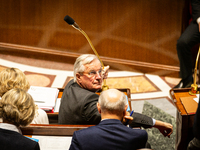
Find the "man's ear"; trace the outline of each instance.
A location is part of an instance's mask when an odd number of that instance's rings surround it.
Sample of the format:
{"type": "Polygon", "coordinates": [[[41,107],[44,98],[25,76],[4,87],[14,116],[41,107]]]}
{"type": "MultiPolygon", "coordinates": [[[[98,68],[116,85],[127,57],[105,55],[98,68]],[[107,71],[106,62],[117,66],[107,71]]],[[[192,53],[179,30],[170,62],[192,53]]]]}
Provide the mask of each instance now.
{"type": "Polygon", "coordinates": [[[128,103],[125,107],[125,111],[126,111],[128,107],[128,103]]]}
{"type": "Polygon", "coordinates": [[[128,107],[128,105],[126,105],[123,112],[124,117],[126,115],[126,111],[128,107]]]}
{"type": "Polygon", "coordinates": [[[80,80],[81,75],[78,73],[76,73],[76,78],[79,82],[80,80]]]}
{"type": "Polygon", "coordinates": [[[101,110],[100,105],[97,101],[97,108],[99,113],[101,114],[101,110]]]}

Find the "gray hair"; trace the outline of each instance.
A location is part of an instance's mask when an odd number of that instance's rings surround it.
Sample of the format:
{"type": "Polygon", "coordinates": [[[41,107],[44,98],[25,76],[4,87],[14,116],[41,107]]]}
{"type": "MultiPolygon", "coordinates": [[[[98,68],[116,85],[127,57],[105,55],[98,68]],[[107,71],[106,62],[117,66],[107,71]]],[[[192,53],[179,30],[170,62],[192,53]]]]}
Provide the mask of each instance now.
{"type": "Polygon", "coordinates": [[[127,105],[127,101],[126,97],[124,93],[119,91],[116,89],[111,89],[101,92],[98,102],[100,106],[102,111],[105,111],[113,113],[113,112],[115,113],[119,113],[119,114],[124,111],[125,106],[127,105]],[[120,92],[118,100],[114,102],[110,101],[107,97],[108,97],[108,94],[117,94],[117,92],[120,92]]]}
{"type": "Polygon", "coordinates": [[[74,64],[74,82],[76,82],[76,73],[84,72],[85,70],[85,66],[83,65],[88,64],[89,64],[94,60],[96,59],[99,60],[97,56],[92,54],[84,54],[80,56],[76,59],[76,60],[74,64]]]}

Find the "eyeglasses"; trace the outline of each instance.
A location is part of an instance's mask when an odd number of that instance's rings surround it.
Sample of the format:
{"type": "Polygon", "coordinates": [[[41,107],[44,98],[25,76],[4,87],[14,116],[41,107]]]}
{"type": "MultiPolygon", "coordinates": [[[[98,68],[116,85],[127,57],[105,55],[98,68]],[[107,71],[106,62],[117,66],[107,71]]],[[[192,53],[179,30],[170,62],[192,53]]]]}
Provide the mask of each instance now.
{"type": "Polygon", "coordinates": [[[91,77],[97,76],[98,73],[100,77],[102,74],[102,69],[101,69],[97,71],[95,71],[93,70],[89,72],[82,72],[82,74],[85,73],[89,75],[91,77]]]}

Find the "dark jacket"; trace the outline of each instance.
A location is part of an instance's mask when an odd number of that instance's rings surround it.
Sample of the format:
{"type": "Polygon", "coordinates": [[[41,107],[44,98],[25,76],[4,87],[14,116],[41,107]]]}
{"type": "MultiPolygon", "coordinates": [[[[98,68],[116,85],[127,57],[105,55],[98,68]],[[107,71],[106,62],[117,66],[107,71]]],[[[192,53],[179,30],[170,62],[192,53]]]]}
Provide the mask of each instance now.
{"type": "Polygon", "coordinates": [[[147,133],[145,130],[137,129],[132,129],[125,126],[121,123],[121,121],[114,119],[108,119],[101,121],[98,125],[94,126],[74,132],[71,143],[70,150],[124,150],[135,150],[140,148],[144,148],[147,141],[147,133]]]}
{"type": "MultiPolygon", "coordinates": [[[[72,80],[67,84],[67,85],[64,90],[63,93],[60,106],[58,120],[59,124],[65,124],[92,125],[96,125],[101,121],[101,117],[99,113],[96,105],[98,101],[99,95],[91,91],[84,89],[77,84],[77,83],[72,80]]],[[[145,128],[152,127],[153,123],[152,118],[149,117],[141,114],[137,113],[134,112],[132,116],[134,119],[132,125],[131,123],[131,127],[135,126],[139,127],[141,126],[145,128]]]]}
{"type": "Polygon", "coordinates": [[[40,150],[40,148],[38,142],[32,141],[34,140],[29,139],[21,134],[17,132],[9,130],[3,129],[0,128],[0,149],[3,150],[40,150]]]}

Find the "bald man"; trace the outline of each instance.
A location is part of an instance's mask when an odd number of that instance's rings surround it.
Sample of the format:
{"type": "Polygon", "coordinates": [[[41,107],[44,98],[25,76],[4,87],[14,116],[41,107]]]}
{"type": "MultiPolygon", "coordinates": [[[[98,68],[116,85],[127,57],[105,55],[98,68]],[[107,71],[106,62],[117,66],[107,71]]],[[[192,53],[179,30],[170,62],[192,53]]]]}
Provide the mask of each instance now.
{"type": "Polygon", "coordinates": [[[135,150],[140,148],[144,148],[148,138],[147,133],[145,130],[137,129],[133,129],[126,126],[122,123],[125,118],[131,117],[129,116],[125,116],[127,107],[128,107],[126,97],[123,93],[115,89],[108,89],[110,90],[103,91],[100,96],[97,105],[98,110],[101,115],[102,120],[101,121],[98,125],[94,126],[74,132],[70,148],[70,150],[103,150],[107,150],[105,149],[114,150],[118,149],[135,150]]]}

